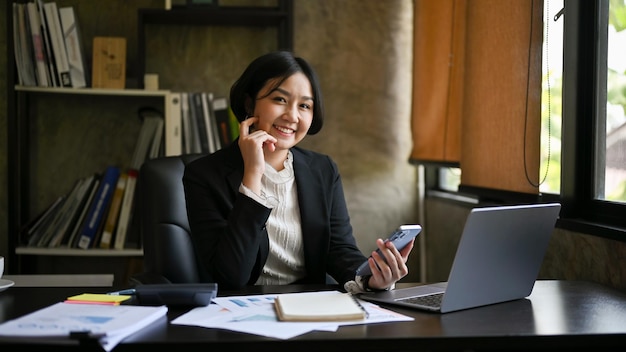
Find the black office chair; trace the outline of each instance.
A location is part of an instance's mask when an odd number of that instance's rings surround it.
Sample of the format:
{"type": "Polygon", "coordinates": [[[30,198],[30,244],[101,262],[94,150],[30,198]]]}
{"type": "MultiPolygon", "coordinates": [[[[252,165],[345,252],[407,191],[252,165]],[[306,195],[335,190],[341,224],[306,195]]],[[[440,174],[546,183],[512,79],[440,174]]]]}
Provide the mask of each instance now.
{"type": "Polygon", "coordinates": [[[137,284],[178,283],[199,283],[199,276],[197,263],[191,239],[186,209],[184,190],[182,181],[185,165],[201,156],[201,154],[184,155],[157,158],[146,161],[142,166],[139,173],[135,198],[136,204],[135,213],[138,218],[138,225],[143,244],[144,257],[143,255],[144,272],[133,276],[130,281],[137,284]]]}

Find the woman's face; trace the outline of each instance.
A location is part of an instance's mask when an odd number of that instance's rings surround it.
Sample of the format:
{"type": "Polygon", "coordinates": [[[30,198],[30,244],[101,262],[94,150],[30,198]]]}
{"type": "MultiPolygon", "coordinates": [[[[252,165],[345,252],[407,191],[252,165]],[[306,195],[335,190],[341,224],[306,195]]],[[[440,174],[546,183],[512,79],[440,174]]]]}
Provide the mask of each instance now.
{"type": "Polygon", "coordinates": [[[305,137],[313,119],[313,95],[311,85],[307,77],[303,73],[299,72],[289,77],[278,87],[270,92],[275,82],[269,81],[259,93],[256,102],[253,115],[259,118],[255,128],[265,131],[277,139],[276,150],[289,149],[298,143],[305,137]]]}

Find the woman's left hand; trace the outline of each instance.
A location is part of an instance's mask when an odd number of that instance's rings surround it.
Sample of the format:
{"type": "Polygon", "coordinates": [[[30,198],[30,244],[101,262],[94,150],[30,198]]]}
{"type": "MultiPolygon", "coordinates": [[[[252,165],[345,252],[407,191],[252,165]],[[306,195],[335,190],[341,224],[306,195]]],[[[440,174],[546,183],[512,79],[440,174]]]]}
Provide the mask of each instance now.
{"type": "Polygon", "coordinates": [[[399,252],[391,241],[386,242],[381,239],[377,239],[376,243],[383,256],[374,251],[368,260],[372,275],[369,279],[368,287],[375,289],[385,289],[389,288],[399,280],[408,274],[408,268],[406,264],[409,255],[414,245],[414,239],[410,242],[399,252]]]}

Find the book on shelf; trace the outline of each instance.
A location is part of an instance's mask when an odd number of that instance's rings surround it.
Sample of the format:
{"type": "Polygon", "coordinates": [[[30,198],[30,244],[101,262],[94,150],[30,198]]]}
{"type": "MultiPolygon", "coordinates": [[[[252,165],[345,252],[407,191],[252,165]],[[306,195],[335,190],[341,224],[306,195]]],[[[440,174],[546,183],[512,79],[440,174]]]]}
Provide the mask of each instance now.
{"type": "Polygon", "coordinates": [[[363,320],[368,316],[365,310],[356,298],[349,293],[344,293],[337,291],[317,291],[313,292],[305,292],[280,294],[275,297],[274,303],[276,312],[280,321],[340,321],[363,320]]]}
{"type": "Polygon", "coordinates": [[[41,25],[41,31],[47,60],[49,85],[55,87],[61,86],[57,78],[57,73],[55,65],[54,60],[51,41],[50,34],[45,16],[44,9],[44,5],[43,0],[36,0],[37,9],[39,14],[41,25]]]}
{"type": "Polygon", "coordinates": [[[164,121],[163,118],[157,118],[155,123],[154,132],[152,139],[150,143],[150,147],[146,159],[153,159],[158,157],[161,153],[163,142],[164,121]]]}
{"type": "Polygon", "coordinates": [[[89,209],[78,239],[78,248],[87,249],[93,246],[93,242],[95,241],[100,224],[104,221],[104,215],[108,210],[109,205],[116,186],[117,180],[120,174],[120,169],[115,166],[108,166],[104,172],[97,192],[95,198],[90,205],[89,209]]]}
{"type": "Polygon", "coordinates": [[[213,93],[201,92],[203,111],[205,118],[207,126],[207,132],[209,140],[209,148],[208,152],[211,153],[221,149],[221,144],[219,138],[216,122],[214,116],[214,112],[212,107],[213,97],[213,93]]]}
{"type": "Polygon", "coordinates": [[[119,250],[124,249],[126,238],[128,234],[133,213],[135,192],[136,185],[138,174],[138,170],[132,169],[128,169],[127,174],[126,189],[122,201],[119,218],[116,230],[115,229],[114,243],[113,248],[119,250]]]}
{"type": "Polygon", "coordinates": [[[212,146],[212,138],[209,142],[209,140],[211,133],[209,129],[209,125],[208,116],[204,113],[202,101],[202,97],[200,92],[189,92],[190,102],[190,111],[192,111],[192,115],[195,120],[195,125],[197,126],[198,136],[200,143],[200,147],[199,151],[205,153],[210,152],[210,143],[212,146]]]}
{"type": "MultiPolygon", "coordinates": [[[[120,244],[120,248],[129,249],[143,249],[142,237],[140,231],[141,223],[140,225],[141,220],[140,216],[137,216],[137,210],[139,206],[137,201],[135,200],[131,209],[131,214],[123,245],[120,244]]],[[[135,197],[138,197],[139,191],[135,186],[135,197]]]]}
{"type": "Polygon", "coordinates": [[[60,209],[56,212],[54,217],[50,223],[46,227],[41,237],[36,245],[39,247],[49,247],[55,241],[57,236],[59,236],[65,221],[67,221],[75,198],[76,198],[81,186],[82,180],[77,180],[68,194],[67,194],[64,202],[60,209]]]}
{"type": "Polygon", "coordinates": [[[15,63],[17,67],[18,81],[25,86],[37,86],[37,81],[35,71],[35,67],[32,60],[33,54],[33,48],[30,42],[30,26],[28,23],[28,15],[25,4],[13,3],[13,17],[14,28],[17,27],[17,31],[14,32],[15,46],[15,63]],[[15,38],[15,33],[17,33],[17,38],[15,38]]]}
{"type": "Polygon", "coordinates": [[[43,4],[47,26],[50,35],[52,51],[53,53],[55,66],[57,71],[57,77],[59,82],[59,86],[64,87],[72,87],[72,84],[70,74],[65,42],[61,27],[58,9],[56,2],[47,2],[43,4]]]}
{"type": "Polygon", "coordinates": [[[33,2],[26,3],[26,8],[28,15],[28,20],[32,42],[35,66],[36,68],[36,74],[37,86],[46,87],[50,86],[48,77],[49,75],[47,63],[47,59],[44,46],[41,28],[42,26],[36,4],[33,2]]]}
{"type": "Polygon", "coordinates": [[[150,156],[152,147],[154,143],[160,143],[162,138],[164,122],[162,114],[154,109],[148,108],[144,108],[139,113],[142,123],[131,161],[130,166],[131,169],[139,170],[141,166],[150,156]]]}
{"type": "Polygon", "coordinates": [[[51,222],[55,216],[56,213],[61,207],[66,198],[66,195],[61,195],[43,212],[31,223],[27,227],[27,231],[24,239],[24,243],[28,246],[36,246],[39,240],[45,231],[47,227],[51,222]]]}
{"type": "Polygon", "coordinates": [[[23,13],[23,4],[17,3],[12,3],[12,10],[13,22],[12,20],[13,29],[14,59],[15,59],[18,81],[18,85],[26,85],[24,74],[25,76],[24,60],[22,50],[22,35],[20,27],[22,21],[21,17],[23,13]]]}
{"type": "Polygon", "coordinates": [[[89,188],[94,176],[89,176],[89,177],[78,180],[77,185],[70,194],[64,206],[61,211],[61,218],[58,227],[52,229],[53,235],[47,246],[50,247],[58,247],[63,244],[67,243],[71,229],[73,228],[74,223],[78,220],[83,202],[88,195],[89,188]]]}
{"type": "Polygon", "coordinates": [[[217,127],[218,134],[221,147],[228,146],[232,141],[231,136],[232,136],[228,101],[227,97],[215,97],[213,100],[213,112],[217,127]]]}
{"type": "Polygon", "coordinates": [[[111,247],[114,232],[118,222],[123,197],[126,187],[126,183],[128,176],[127,170],[120,174],[118,179],[109,210],[99,244],[99,248],[106,249],[112,248],[111,247]]]}
{"type": "Polygon", "coordinates": [[[194,108],[194,102],[193,93],[188,93],[189,107],[189,118],[191,129],[192,153],[202,153],[203,149],[202,146],[201,135],[202,129],[198,122],[199,117],[197,109],[194,108]]]}
{"type": "Polygon", "coordinates": [[[89,208],[92,203],[96,193],[99,187],[101,175],[99,174],[94,174],[93,181],[91,182],[87,196],[81,205],[81,211],[78,218],[71,231],[68,237],[67,241],[66,246],[70,248],[74,248],[78,247],[78,242],[79,234],[84,224],[89,208]]]}
{"type": "Polygon", "coordinates": [[[91,80],[93,88],[102,88],[125,89],[126,63],[126,38],[120,37],[93,37],[92,74],[91,80]]]}
{"type": "Polygon", "coordinates": [[[88,85],[86,70],[86,61],[79,24],[75,14],[74,7],[69,6],[58,8],[62,32],[64,37],[68,61],[70,75],[72,87],[77,88],[87,87],[88,85]]]}

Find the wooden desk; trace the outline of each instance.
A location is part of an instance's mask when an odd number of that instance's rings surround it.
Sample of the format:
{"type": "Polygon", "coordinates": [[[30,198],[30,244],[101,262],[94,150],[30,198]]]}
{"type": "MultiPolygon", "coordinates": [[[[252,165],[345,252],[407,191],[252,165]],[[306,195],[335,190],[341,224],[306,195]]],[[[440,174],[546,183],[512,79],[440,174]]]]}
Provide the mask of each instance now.
{"type": "MultiPolygon", "coordinates": [[[[430,351],[575,350],[623,350],[626,346],[626,293],[589,282],[571,281],[538,281],[532,294],[525,299],[441,315],[389,307],[394,310],[413,317],[415,321],[348,326],[340,327],[337,332],[312,332],[286,341],[217,329],[172,325],[164,319],[126,339],[113,351],[129,351],[157,349],[193,351],[325,351],[360,351],[425,350],[430,351]]],[[[0,321],[17,317],[61,300],[68,296],[85,292],[105,292],[110,289],[50,288],[14,287],[0,293],[0,321]]],[[[218,293],[223,296],[230,295],[272,293],[336,288],[332,286],[268,286],[248,288],[244,291],[218,293]]],[[[168,321],[182,314],[185,310],[171,308],[168,314],[168,321]]],[[[38,345],[42,350],[60,348],[54,345],[38,345]]],[[[4,350],[8,347],[25,347],[4,345],[0,341],[0,349],[4,350]]]]}
{"type": "Polygon", "coordinates": [[[89,287],[108,287],[113,286],[114,280],[114,274],[57,274],[53,275],[49,274],[44,274],[42,275],[4,275],[3,279],[11,280],[15,282],[15,287],[80,287],[84,288],[89,287]]]}

